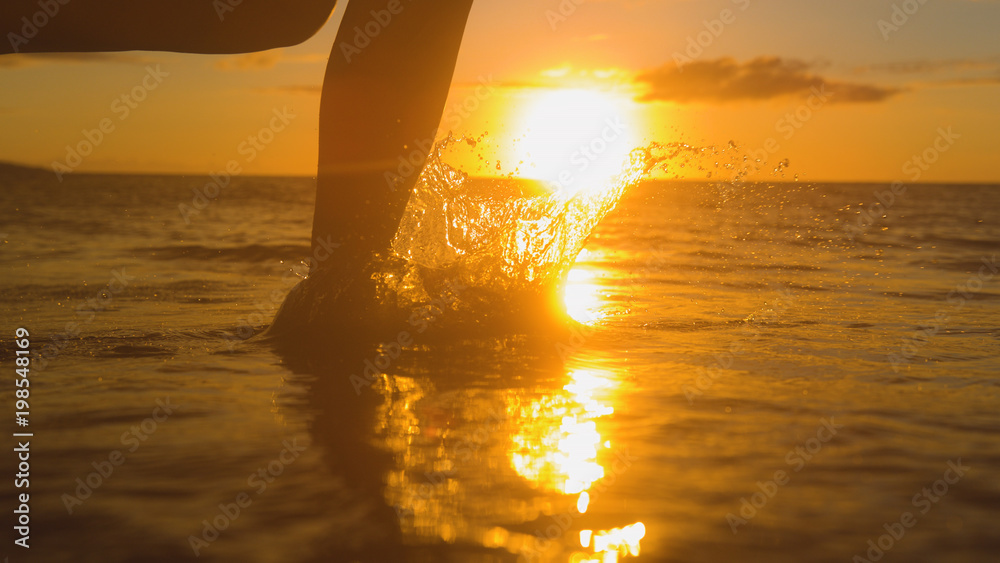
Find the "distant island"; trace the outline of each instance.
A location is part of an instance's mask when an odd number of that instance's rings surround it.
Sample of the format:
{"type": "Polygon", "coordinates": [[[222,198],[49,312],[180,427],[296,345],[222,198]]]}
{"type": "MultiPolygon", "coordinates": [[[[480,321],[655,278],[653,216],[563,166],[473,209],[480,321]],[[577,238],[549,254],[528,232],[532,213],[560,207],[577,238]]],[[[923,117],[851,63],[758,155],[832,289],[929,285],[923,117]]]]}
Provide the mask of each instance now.
{"type": "Polygon", "coordinates": [[[22,177],[44,175],[51,173],[48,170],[41,168],[23,165],[0,161],[0,175],[7,177],[14,176],[22,177]]]}

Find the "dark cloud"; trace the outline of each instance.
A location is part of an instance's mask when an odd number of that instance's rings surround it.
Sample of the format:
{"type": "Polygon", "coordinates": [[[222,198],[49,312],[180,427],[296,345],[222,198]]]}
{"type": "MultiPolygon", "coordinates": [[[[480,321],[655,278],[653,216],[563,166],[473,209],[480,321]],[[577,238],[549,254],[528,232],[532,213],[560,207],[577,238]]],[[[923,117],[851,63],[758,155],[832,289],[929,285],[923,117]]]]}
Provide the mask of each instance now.
{"type": "Polygon", "coordinates": [[[921,84],[925,87],[933,87],[940,86],[944,87],[953,86],[992,86],[1000,84],[1000,75],[992,76],[972,77],[941,80],[921,84]]]}
{"type": "Polygon", "coordinates": [[[140,64],[149,62],[148,58],[132,53],[101,53],[47,53],[11,54],[0,56],[0,68],[20,68],[45,64],[74,64],[97,63],[113,63],[140,64]]]}
{"type": "Polygon", "coordinates": [[[908,85],[914,89],[945,87],[960,87],[993,86],[1000,84],[1000,57],[949,59],[931,59],[888,62],[859,67],[854,71],[861,75],[867,73],[894,76],[904,76],[913,81],[908,85]]]}
{"type": "Polygon", "coordinates": [[[985,58],[945,59],[900,61],[881,63],[863,66],[856,69],[857,73],[864,73],[877,72],[893,74],[926,74],[942,72],[971,71],[996,70],[1000,69],[1000,57],[985,58]]]}
{"type": "Polygon", "coordinates": [[[742,63],[730,58],[694,61],[682,66],[671,63],[639,74],[635,80],[648,88],[641,101],[672,101],[680,103],[710,102],[719,103],[742,101],[760,101],[784,97],[807,97],[815,88],[832,94],[831,103],[881,102],[899,93],[901,89],[870,84],[834,81],[810,72],[814,65],[801,61],[776,57],[761,57],[742,63]]]}

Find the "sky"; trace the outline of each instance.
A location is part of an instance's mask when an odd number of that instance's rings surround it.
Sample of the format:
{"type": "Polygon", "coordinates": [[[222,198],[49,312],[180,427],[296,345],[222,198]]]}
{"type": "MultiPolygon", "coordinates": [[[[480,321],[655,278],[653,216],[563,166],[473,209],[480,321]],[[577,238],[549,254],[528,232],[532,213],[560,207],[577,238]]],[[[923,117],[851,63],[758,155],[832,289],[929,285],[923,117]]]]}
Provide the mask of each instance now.
{"type": "MultiPolygon", "coordinates": [[[[697,147],[737,147],[728,153],[766,160],[755,177],[769,179],[776,163],[788,159],[787,179],[814,181],[1000,182],[1000,167],[993,165],[1000,146],[1000,1],[994,0],[595,0],[479,0],[473,7],[441,129],[484,139],[474,153],[453,155],[456,162],[472,174],[509,174],[557,181],[563,171],[610,174],[631,149],[651,143],[684,143],[697,147]]],[[[340,4],[327,24],[309,41],[292,47],[258,53],[213,56],[154,52],[0,56],[0,160],[48,168],[60,172],[139,172],[207,175],[238,159],[245,174],[316,175],[319,97],[325,67],[345,3],[340,4]],[[87,155],[72,154],[86,140],[97,141],[87,155]],[[126,99],[137,88],[142,101],[126,99]],[[262,132],[278,122],[282,130],[262,132]]],[[[725,169],[689,167],[670,171],[684,177],[724,177],[725,169]]]]}

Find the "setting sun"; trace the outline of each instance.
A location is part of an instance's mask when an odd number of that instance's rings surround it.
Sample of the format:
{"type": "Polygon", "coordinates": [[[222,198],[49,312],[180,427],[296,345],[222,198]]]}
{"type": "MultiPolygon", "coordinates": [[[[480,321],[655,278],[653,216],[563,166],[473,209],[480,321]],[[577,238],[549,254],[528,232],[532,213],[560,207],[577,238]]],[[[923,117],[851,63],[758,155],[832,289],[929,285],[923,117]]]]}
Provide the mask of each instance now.
{"type": "Polygon", "coordinates": [[[1000,496],[993,468],[1000,457],[1000,261],[1000,103],[1000,0],[718,0],[288,0],[130,1],[0,0],[0,270],[1,364],[16,385],[0,388],[14,447],[6,453],[9,556],[19,563],[89,563],[100,560],[235,563],[397,562],[510,563],[998,561],[1000,496]]]}
{"type": "Polygon", "coordinates": [[[547,182],[553,190],[576,192],[599,189],[619,173],[630,152],[637,145],[631,115],[632,111],[629,101],[601,91],[581,89],[559,89],[538,94],[525,106],[521,119],[523,135],[515,144],[514,151],[522,175],[547,182]]]}

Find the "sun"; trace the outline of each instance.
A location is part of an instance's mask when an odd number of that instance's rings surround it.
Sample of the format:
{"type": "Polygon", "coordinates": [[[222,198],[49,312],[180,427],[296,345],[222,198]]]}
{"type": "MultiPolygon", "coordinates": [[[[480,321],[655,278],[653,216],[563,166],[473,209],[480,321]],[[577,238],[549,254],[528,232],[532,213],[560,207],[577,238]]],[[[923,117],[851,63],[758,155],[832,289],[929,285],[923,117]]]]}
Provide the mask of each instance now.
{"type": "Polygon", "coordinates": [[[555,190],[574,193],[601,189],[620,172],[632,149],[637,148],[632,118],[632,102],[626,98],[602,91],[583,89],[556,89],[533,93],[521,116],[519,129],[524,135],[514,143],[515,159],[523,176],[541,180],[555,190]]]}

